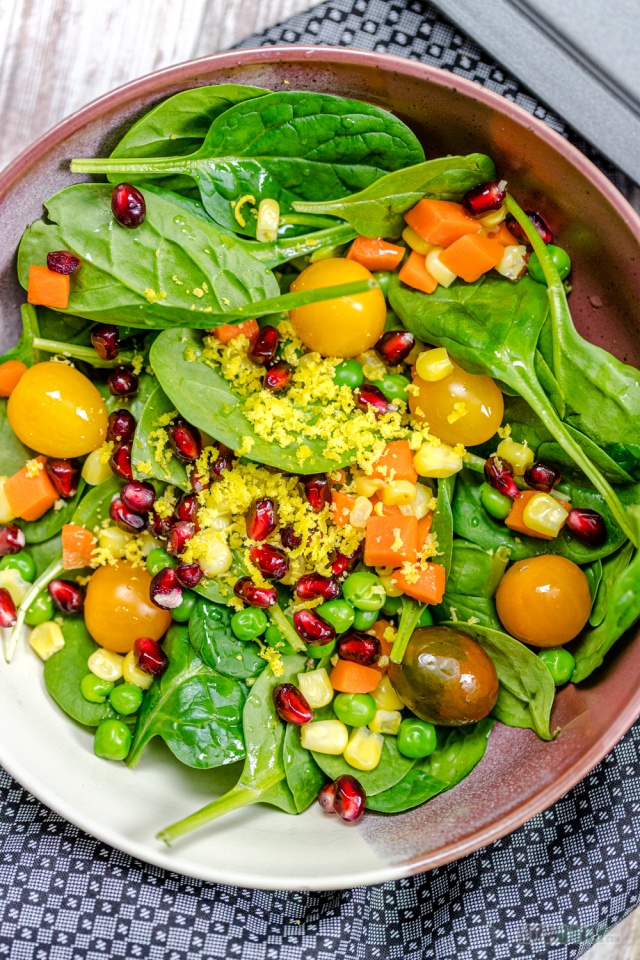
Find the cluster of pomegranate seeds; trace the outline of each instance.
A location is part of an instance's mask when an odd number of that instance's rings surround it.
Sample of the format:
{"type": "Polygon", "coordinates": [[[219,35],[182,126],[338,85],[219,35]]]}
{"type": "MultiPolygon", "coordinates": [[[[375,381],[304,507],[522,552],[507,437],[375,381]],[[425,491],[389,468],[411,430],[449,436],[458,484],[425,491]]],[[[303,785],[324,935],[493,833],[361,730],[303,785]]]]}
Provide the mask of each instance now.
{"type": "Polygon", "coordinates": [[[357,631],[350,631],[340,638],[338,646],[338,655],[341,659],[372,667],[378,661],[381,651],[380,641],[375,636],[357,631]]]}
{"type": "Polygon", "coordinates": [[[278,600],[278,595],[275,587],[267,586],[258,587],[248,575],[239,579],[234,586],[234,594],[246,603],[250,605],[264,609],[270,608],[276,604],[278,600]]]}
{"type": "Polygon", "coordinates": [[[125,480],[129,481],[133,480],[132,465],[131,461],[132,447],[131,441],[124,441],[117,444],[114,448],[109,461],[112,471],[125,480]]]}
{"type": "Polygon", "coordinates": [[[415,336],[410,332],[403,330],[395,330],[383,333],[375,345],[375,350],[383,361],[392,366],[395,366],[401,363],[408,357],[415,345],[416,341],[415,336]]]}
{"type": "Polygon", "coordinates": [[[394,412],[398,411],[398,405],[388,401],[380,389],[374,385],[370,384],[365,384],[353,390],[355,400],[358,407],[366,412],[371,409],[377,417],[394,412]]]}
{"type": "Polygon", "coordinates": [[[322,511],[324,507],[331,503],[331,490],[329,480],[326,474],[317,474],[305,477],[302,482],[306,499],[314,512],[318,513],[322,511]]]}
{"type": "Polygon", "coordinates": [[[498,181],[489,181],[481,184],[471,189],[463,196],[462,203],[468,213],[478,217],[482,216],[501,207],[506,197],[506,181],[502,180],[498,181]]]}
{"type": "Polygon", "coordinates": [[[148,481],[137,481],[133,480],[128,482],[121,491],[121,497],[122,501],[126,507],[134,512],[142,515],[147,514],[154,504],[156,495],[154,485],[148,481]]]}
{"type": "Polygon", "coordinates": [[[67,250],[51,251],[47,255],[47,265],[48,269],[54,272],[65,275],[70,275],[78,271],[82,264],[81,259],[71,252],[67,250]]]}
{"type": "Polygon", "coordinates": [[[167,427],[167,432],[170,444],[176,456],[181,460],[185,462],[192,462],[198,459],[202,451],[202,439],[199,431],[182,419],[178,419],[167,427]]]}
{"type": "Polygon", "coordinates": [[[280,539],[283,546],[288,549],[291,550],[297,549],[302,543],[302,536],[298,535],[292,526],[286,526],[280,530],[280,539]]]}
{"type": "Polygon", "coordinates": [[[569,513],[566,523],[567,527],[577,539],[591,546],[600,546],[607,540],[607,531],[604,519],[598,512],[587,508],[572,508],[569,513]]]}
{"type": "MultiPolygon", "coordinates": [[[[550,244],[554,238],[551,230],[542,216],[538,213],[534,211],[525,211],[526,215],[533,225],[545,244],[550,244]]],[[[512,214],[508,214],[506,220],[506,224],[510,232],[524,244],[530,245],[529,241],[525,232],[512,214]]]]}
{"type": "Polygon", "coordinates": [[[108,420],[107,433],[106,440],[114,442],[129,441],[133,439],[136,427],[136,421],[132,414],[126,409],[120,409],[110,413],[108,420]]]}
{"type": "Polygon", "coordinates": [[[280,360],[270,366],[265,373],[263,380],[263,387],[275,393],[280,392],[288,388],[290,385],[293,373],[293,367],[286,361],[280,360]]]}
{"type": "Polygon", "coordinates": [[[74,582],[60,579],[54,579],[48,585],[48,591],[51,598],[58,611],[64,615],[74,615],[80,613],[84,606],[85,593],[84,589],[74,582]]]}
{"type": "Polygon", "coordinates": [[[321,598],[325,601],[329,601],[337,598],[340,593],[340,588],[338,582],[332,577],[326,577],[316,573],[309,573],[300,577],[296,584],[296,594],[299,599],[304,600],[310,600],[321,598]]]}
{"type": "Polygon", "coordinates": [[[248,352],[251,359],[255,362],[262,365],[270,366],[275,359],[280,340],[280,335],[277,329],[271,325],[267,325],[261,329],[258,335],[251,345],[248,352]]]}
{"type": "Polygon", "coordinates": [[[66,499],[72,498],[76,495],[80,479],[81,468],[79,462],[74,459],[48,458],[45,463],[45,469],[47,474],[59,497],[66,499]]]}
{"type": "Polygon", "coordinates": [[[139,387],[139,381],[137,376],[130,370],[123,366],[116,366],[110,373],[107,379],[108,388],[112,395],[124,399],[131,399],[137,394],[139,387]]]}
{"type": "Polygon", "coordinates": [[[277,713],[284,722],[299,726],[309,722],[313,719],[314,713],[301,691],[291,683],[283,683],[276,686],[273,691],[273,698],[277,713]]]}
{"type": "Polygon", "coordinates": [[[296,633],[307,643],[315,645],[326,645],[335,639],[336,633],[335,628],[312,609],[303,609],[295,612],[293,616],[293,623],[296,633]]]}
{"type": "Polygon", "coordinates": [[[347,555],[338,549],[335,552],[331,565],[333,576],[339,579],[347,575],[353,568],[359,560],[363,550],[361,543],[356,550],[351,554],[347,555]]]}
{"type": "Polygon", "coordinates": [[[139,227],[144,221],[146,216],[146,203],[143,195],[136,187],[128,183],[124,182],[115,186],[112,192],[111,207],[113,215],[117,222],[123,226],[131,229],[139,227]]]}
{"type": "Polygon", "coordinates": [[[337,778],[333,783],[329,783],[322,787],[318,795],[318,801],[323,810],[328,813],[336,813],[344,822],[355,822],[364,814],[366,803],[366,793],[357,779],[351,775],[345,774],[337,778]]]}
{"type": "Polygon", "coordinates": [[[181,586],[191,589],[196,588],[203,578],[204,574],[203,570],[197,562],[188,563],[181,561],[176,565],[175,570],[176,576],[181,586]]]}
{"type": "Polygon", "coordinates": [[[549,492],[560,483],[562,477],[560,472],[555,466],[541,462],[536,462],[525,467],[524,479],[526,483],[530,488],[543,492],[549,492]]]}
{"type": "Polygon", "coordinates": [[[139,669],[155,677],[162,676],[166,670],[169,664],[167,656],[157,641],[151,638],[142,637],[135,640],[133,648],[134,660],[139,669]]]}
{"type": "Polygon", "coordinates": [[[520,492],[513,478],[513,467],[511,463],[504,458],[494,454],[485,461],[484,472],[487,483],[502,494],[512,499],[516,498],[520,492]]]}
{"type": "Polygon", "coordinates": [[[14,626],[17,620],[17,612],[15,604],[9,592],[6,588],[0,588],[0,627],[7,628],[14,626]]]}
{"type": "Polygon", "coordinates": [[[119,528],[126,532],[135,534],[143,531],[146,526],[146,522],[145,518],[125,505],[121,497],[116,496],[111,502],[109,510],[110,517],[119,528]]]}
{"type": "Polygon", "coordinates": [[[91,342],[98,355],[101,359],[110,361],[116,359],[119,353],[120,347],[120,343],[119,330],[117,326],[105,324],[94,327],[91,333],[91,342]]]}
{"type": "Polygon", "coordinates": [[[14,524],[0,526],[0,557],[16,554],[22,550],[26,542],[24,531],[14,524]]]}
{"type": "Polygon", "coordinates": [[[280,549],[269,544],[261,544],[251,548],[249,556],[251,561],[264,577],[275,580],[281,580],[289,571],[289,563],[285,553],[280,549]]]}
{"type": "Polygon", "coordinates": [[[174,557],[180,556],[184,551],[189,540],[192,539],[196,532],[195,525],[190,522],[181,520],[174,523],[171,528],[165,546],[167,553],[174,557]]]}
{"type": "Polygon", "coordinates": [[[253,502],[248,511],[245,518],[246,532],[248,538],[257,541],[262,541],[267,539],[276,529],[278,520],[277,513],[277,509],[274,499],[267,497],[262,497],[253,502]]]}
{"type": "Polygon", "coordinates": [[[180,606],[182,602],[182,589],[177,577],[175,569],[170,567],[166,567],[158,572],[153,578],[150,587],[150,600],[157,606],[163,609],[174,609],[180,606]]]}
{"type": "Polygon", "coordinates": [[[223,474],[232,468],[235,455],[232,449],[220,443],[218,445],[218,456],[212,465],[211,472],[212,477],[215,481],[221,479],[223,474]]]}

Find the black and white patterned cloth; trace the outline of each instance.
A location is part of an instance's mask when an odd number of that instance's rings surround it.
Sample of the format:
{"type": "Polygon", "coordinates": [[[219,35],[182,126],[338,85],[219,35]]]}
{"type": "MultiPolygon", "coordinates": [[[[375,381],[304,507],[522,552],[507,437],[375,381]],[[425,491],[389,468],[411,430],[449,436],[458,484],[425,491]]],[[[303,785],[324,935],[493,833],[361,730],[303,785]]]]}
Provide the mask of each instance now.
{"type": "MultiPolygon", "coordinates": [[[[34,799],[5,773],[0,771],[0,960],[102,960],[106,958],[157,960],[447,960],[568,960],[579,957],[640,901],[640,722],[590,776],[551,808],[508,837],[464,859],[421,876],[377,886],[327,893],[298,893],[253,891],[195,881],[137,861],[80,832],[34,799]]],[[[442,19],[428,4],[411,0],[333,0],[247,41],[242,46],[289,43],[342,45],[397,54],[449,69],[510,98],[569,138],[592,157],[624,192],[628,182],[467,38],[442,19]]]]}

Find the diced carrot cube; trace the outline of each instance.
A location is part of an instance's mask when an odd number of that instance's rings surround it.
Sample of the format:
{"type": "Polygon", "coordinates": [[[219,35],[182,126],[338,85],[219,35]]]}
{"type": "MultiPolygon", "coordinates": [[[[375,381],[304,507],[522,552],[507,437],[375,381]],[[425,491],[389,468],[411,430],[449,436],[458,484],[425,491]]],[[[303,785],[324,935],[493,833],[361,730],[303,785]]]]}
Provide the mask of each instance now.
{"type": "Polygon", "coordinates": [[[385,505],[380,498],[379,494],[377,493],[368,499],[370,499],[374,507],[375,515],[386,517],[395,517],[404,515],[397,505],[385,505]]]}
{"type": "Polygon", "coordinates": [[[71,523],[63,525],[62,532],[62,557],[64,569],[68,570],[84,568],[91,565],[92,555],[96,544],[95,539],[91,531],[82,526],[71,523]]]}
{"type": "Polygon", "coordinates": [[[346,494],[334,489],[331,492],[332,503],[331,512],[331,519],[336,526],[342,527],[350,522],[350,515],[355,505],[356,499],[353,495],[346,494]]]}
{"type": "Polygon", "coordinates": [[[52,507],[59,497],[44,468],[46,460],[45,456],[40,456],[35,459],[42,467],[36,471],[28,465],[6,480],[4,490],[10,506],[15,516],[28,521],[36,520],[52,507]]]}
{"type": "Polygon", "coordinates": [[[254,319],[235,324],[223,324],[213,329],[213,334],[222,344],[226,344],[238,336],[243,335],[251,342],[257,338],[260,329],[257,320],[254,319]]]}
{"type": "Polygon", "coordinates": [[[433,519],[433,511],[429,511],[425,516],[418,521],[417,534],[417,539],[418,553],[420,553],[424,547],[431,530],[433,519]]]}
{"type": "Polygon", "coordinates": [[[357,694],[362,693],[371,693],[377,688],[380,682],[380,672],[372,667],[345,660],[339,659],[330,675],[330,681],[333,689],[340,692],[357,694]]]}
{"type": "Polygon", "coordinates": [[[417,556],[417,519],[413,516],[405,516],[401,514],[391,517],[379,516],[373,513],[366,522],[365,550],[364,561],[367,566],[380,566],[400,567],[405,562],[413,563],[417,556]]]}
{"type": "Polygon", "coordinates": [[[462,205],[451,201],[428,199],[423,199],[405,215],[405,221],[426,241],[440,246],[447,247],[462,236],[480,233],[482,229],[481,224],[467,213],[462,205]]]}
{"type": "MultiPolygon", "coordinates": [[[[527,490],[520,493],[513,501],[511,509],[505,521],[506,526],[514,532],[540,539],[547,540],[553,540],[555,537],[535,531],[526,525],[523,518],[524,510],[528,503],[538,492],[534,490],[527,490]]],[[[569,512],[571,508],[571,504],[563,501],[559,503],[569,512]]]]}
{"type": "Polygon", "coordinates": [[[440,603],[444,594],[446,575],[445,568],[439,563],[426,563],[417,568],[418,579],[413,582],[413,576],[408,575],[399,570],[392,573],[392,582],[406,594],[422,603],[435,604],[440,603]]]}
{"type": "Polygon", "coordinates": [[[405,248],[379,238],[369,238],[359,235],[352,244],[347,254],[346,258],[359,263],[371,271],[393,271],[400,263],[405,253],[405,248]]]}
{"type": "Polygon", "coordinates": [[[15,360],[10,360],[0,365],[0,397],[8,397],[28,368],[23,362],[15,360]]]}
{"type": "Polygon", "coordinates": [[[489,239],[493,240],[504,246],[518,245],[520,242],[509,230],[504,221],[499,224],[497,229],[489,233],[489,239]]]}
{"type": "Polygon", "coordinates": [[[426,258],[414,251],[412,251],[400,270],[398,275],[400,280],[407,285],[426,293],[432,293],[437,288],[438,284],[434,277],[430,274],[426,267],[426,258]]]}
{"type": "Polygon", "coordinates": [[[70,293],[70,275],[62,274],[50,270],[45,266],[32,265],[29,269],[27,293],[27,299],[30,304],[47,306],[56,309],[67,309],[70,293]]]}
{"type": "Polygon", "coordinates": [[[398,440],[387,444],[382,454],[374,464],[371,479],[378,479],[387,482],[402,480],[413,483],[417,482],[418,476],[414,466],[414,454],[407,440],[398,440]]]}
{"type": "Polygon", "coordinates": [[[495,240],[482,236],[464,236],[457,240],[439,255],[440,262],[459,277],[468,282],[473,282],[485,273],[499,264],[504,252],[504,247],[495,240]]]}
{"type": "MultiPolygon", "coordinates": [[[[375,635],[380,643],[380,658],[388,658],[393,647],[393,643],[386,639],[384,635],[387,630],[392,624],[384,619],[379,619],[365,632],[375,635]]],[[[388,668],[388,662],[383,666],[378,663],[374,664],[374,668],[381,673],[385,673],[388,668]]]]}

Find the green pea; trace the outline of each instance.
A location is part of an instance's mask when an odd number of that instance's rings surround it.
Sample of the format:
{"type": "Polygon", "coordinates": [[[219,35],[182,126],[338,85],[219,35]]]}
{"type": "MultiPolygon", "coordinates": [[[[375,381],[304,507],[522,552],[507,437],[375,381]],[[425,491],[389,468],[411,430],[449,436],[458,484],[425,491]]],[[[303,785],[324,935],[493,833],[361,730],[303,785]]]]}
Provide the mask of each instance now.
{"type": "Polygon", "coordinates": [[[504,520],[509,515],[513,501],[508,497],[502,494],[487,483],[483,483],[480,488],[480,493],[481,501],[486,511],[493,517],[500,520],[504,520]]]}
{"type": "MultiPolygon", "coordinates": [[[[268,624],[268,620],[267,616],[263,610],[258,608],[246,608],[235,613],[231,620],[231,628],[233,633],[239,640],[246,641],[250,641],[255,639],[263,634],[267,628],[268,624]]],[[[278,630],[278,635],[281,637],[278,630]]]]}
{"type": "Polygon", "coordinates": [[[397,737],[397,749],[404,756],[411,759],[418,759],[426,757],[433,753],[437,745],[437,738],[435,725],[414,717],[404,719],[401,723],[397,737]]]}
{"type": "Polygon", "coordinates": [[[371,611],[367,610],[360,610],[356,609],[355,612],[353,627],[359,631],[365,631],[371,628],[379,618],[380,610],[375,610],[371,611]]]}
{"type": "Polygon", "coordinates": [[[410,380],[406,377],[400,374],[387,374],[381,379],[375,382],[387,400],[391,402],[395,400],[401,400],[408,403],[408,388],[410,385],[410,380]]]}
{"type": "Polygon", "coordinates": [[[114,687],[113,681],[105,680],[90,673],[82,678],[80,685],[82,696],[88,701],[94,703],[104,703],[114,687]]]}
{"type": "Polygon", "coordinates": [[[382,613],[386,616],[395,616],[399,613],[402,606],[402,597],[391,597],[387,596],[384,604],[382,608],[382,613]]]}
{"type": "Polygon", "coordinates": [[[321,659],[332,656],[334,654],[337,644],[337,640],[334,640],[324,645],[307,645],[306,650],[307,656],[313,659],[321,659]]]}
{"type": "Polygon", "coordinates": [[[345,359],[336,366],[334,376],[334,383],[339,386],[347,386],[354,389],[362,385],[364,381],[364,376],[361,364],[354,359],[345,359]]]}
{"type": "Polygon", "coordinates": [[[390,281],[392,275],[390,271],[375,271],[373,275],[386,299],[390,281]]]}
{"type": "Polygon", "coordinates": [[[373,720],[377,708],[374,698],[369,694],[356,694],[340,693],[335,698],[332,705],[337,718],[349,726],[356,727],[364,727],[373,720]]]}
{"type": "Polygon", "coordinates": [[[431,612],[427,606],[420,615],[415,628],[421,627],[434,626],[434,620],[431,612]]]}
{"type": "Polygon", "coordinates": [[[318,606],[315,611],[319,615],[334,627],[338,634],[346,632],[354,623],[355,612],[353,607],[347,601],[340,599],[329,601],[318,606]]]}
{"type": "Polygon", "coordinates": [[[151,550],[146,560],[147,569],[151,576],[155,576],[159,572],[167,567],[171,567],[175,566],[177,561],[161,548],[157,547],[151,550]]]}
{"type": "Polygon", "coordinates": [[[177,622],[183,623],[188,621],[199,597],[192,590],[183,589],[182,600],[179,606],[170,611],[172,619],[177,622]]]}
{"type": "Polygon", "coordinates": [[[556,648],[547,648],[540,651],[539,656],[550,672],[556,686],[560,686],[570,681],[575,669],[576,661],[570,652],[562,647],[556,648]]]}
{"type": "Polygon", "coordinates": [[[275,624],[269,624],[264,634],[264,640],[269,646],[277,650],[283,655],[287,656],[292,655],[296,652],[284,638],[275,624]]]}
{"type": "Polygon", "coordinates": [[[104,759],[117,761],[124,760],[127,756],[131,745],[132,735],[130,728],[123,721],[113,718],[102,720],[96,730],[94,740],[94,751],[97,756],[104,759]]]}
{"type": "Polygon", "coordinates": [[[35,563],[31,555],[27,551],[23,550],[16,554],[4,556],[0,562],[0,570],[12,568],[17,570],[25,581],[32,583],[35,579],[36,571],[35,563]]]}
{"type": "MultiPolygon", "coordinates": [[[[563,281],[571,271],[571,260],[567,252],[561,247],[549,243],[547,250],[563,281]]],[[[528,263],[528,271],[531,277],[536,281],[540,283],[545,283],[545,277],[537,254],[535,252],[531,254],[528,263]]]]}
{"type": "Polygon", "coordinates": [[[369,611],[379,611],[384,604],[386,596],[382,583],[376,575],[365,571],[359,571],[352,573],[343,583],[343,597],[358,610],[369,611]]]}
{"type": "Polygon", "coordinates": [[[29,626],[36,626],[52,619],[54,615],[54,603],[46,590],[38,594],[27,610],[25,617],[25,623],[29,626]]]}
{"type": "Polygon", "coordinates": [[[119,714],[127,716],[136,713],[141,706],[144,694],[141,688],[131,683],[123,683],[114,688],[109,697],[109,701],[112,708],[119,714]]]}

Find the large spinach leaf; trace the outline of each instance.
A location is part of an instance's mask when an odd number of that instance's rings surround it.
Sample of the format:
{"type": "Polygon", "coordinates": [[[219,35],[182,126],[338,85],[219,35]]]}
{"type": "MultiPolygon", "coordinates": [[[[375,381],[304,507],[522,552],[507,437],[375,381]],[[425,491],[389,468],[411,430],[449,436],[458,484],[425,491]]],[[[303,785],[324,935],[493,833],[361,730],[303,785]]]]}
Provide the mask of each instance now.
{"type": "Polygon", "coordinates": [[[159,428],[159,421],[168,415],[176,412],[175,407],[157,382],[145,404],[136,426],[132,450],[132,467],[134,478],[147,481],[151,476],[189,492],[191,487],[184,463],[173,455],[169,446],[160,444],[161,452],[158,456],[158,437],[152,436],[159,428]],[[152,468],[149,474],[148,467],[152,468]]]}
{"type": "Polygon", "coordinates": [[[492,575],[493,558],[478,545],[461,539],[455,539],[453,543],[451,568],[447,577],[445,592],[441,603],[432,608],[434,619],[439,623],[446,621],[466,621],[475,617],[481,625],[500,630],[501,626],[496,613],[494,601],[485,591],[492,575]]]}
{"type": "Polygon", "coordinates": [[[117,716],[108,702],[101,704],[89,702],[81,693],[80,683],[89,671],[87,660],[98,647],[89,634],[82,618],[64,619],[61,626],[65,641],[64,647],[49,658],[44,665],[44,679],[48,692],[64,712],[76,721],[90,727],[96,727],[103,719],[117,716]]]}
{"type": "Polygon", "coordinates": [[[302,747],[300,728],[291,724],[287,724],[283,747],[283,759],[287,785],[293,798],[298,813],[302,812],[310,806],[317,797],[319,791],[326,781],[325,776],[313,758],[311,752],[302,747]]]}
{"type": "Polygon", "coordinates": [[[189,632],[192,645],[204,662],[223,675],[239,679],[255,677],[265,669],[266,661],[259,656],[258,648],[254,642],[244,642],[237,639],[231,629],[232,612],[225,606],[220,606],[202,598],[196,604],[189,620],[189,632]]]}
{"type": "Polygon", "coordinates": [[[369,771],[356,771],[343,757],[313,752],[313,757],[318,766],[330,780],[334,780],[339,776],[347,774],[356,777],[361,784],[368,798],[389,789],[401,780],[408,772],[416,761],[403,756],[397,748],[397,738],[393,736],[384,736],[384,742],[380,761],[374,769],[369,771]]]}
{"type": "Polygon", "coordinates": [[[447,576],[451,566],[454,530],[453,525],[452,504],[456,480],[455,474],[454,476],[438,480],[438,493],[436,509],[434,513],[431,531],[437,541],[437,555],[432,559],[444,566],[447,576]]]}

